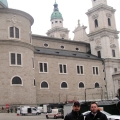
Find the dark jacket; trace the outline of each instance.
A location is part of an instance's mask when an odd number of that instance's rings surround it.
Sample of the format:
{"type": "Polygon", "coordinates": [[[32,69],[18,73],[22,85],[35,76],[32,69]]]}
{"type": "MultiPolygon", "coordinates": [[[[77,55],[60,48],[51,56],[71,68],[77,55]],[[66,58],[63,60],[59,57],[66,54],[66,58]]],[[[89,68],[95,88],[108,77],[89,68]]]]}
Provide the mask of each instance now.
{"type": "Polygon", "coordinates": [[[72,110],[72,112],[66,115],[64,119],[65,120],[84,120],[84,116],[79,112],[81,111],[77,112],[76,112],[72,110]]]}
{"type": "Polygon", "coordinates": [[[98,111],[96,115],[94,116],[92,113],[91,111],[86,117],[85,120],[108,120],[106,116],[106,115],[99,111],[98,111]]]}

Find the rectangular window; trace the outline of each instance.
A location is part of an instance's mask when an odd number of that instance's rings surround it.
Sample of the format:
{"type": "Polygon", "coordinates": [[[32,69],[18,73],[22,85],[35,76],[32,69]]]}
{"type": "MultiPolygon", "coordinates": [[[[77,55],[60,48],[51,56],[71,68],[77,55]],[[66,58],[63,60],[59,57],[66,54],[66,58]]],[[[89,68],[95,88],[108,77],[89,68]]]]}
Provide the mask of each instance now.
{"type": "Polygon", "coordinates": [[[93,67],[93,73],[94,75],[98,75],[99,74],[99,70],[98,67],[93,67]]]}
{"type": "Polygon", "coordinates": [[[80,69],[78,65],[77,68],[77,73],[80,74],[80,69]]]}
{"type": "Polygon", "coordinates": [[[62,73],[62,65],[60,63],[59,67],[60,69],[60,73],[62,73]]]}
{"type": "Polygon", "coordinates": [[[29,34],[30,38],[30,43],[32,43],[32,34],[31,33],[29,34]]]}
{"type": "Polygon", "coordinates": [[[44,63],[44,72],[47,72],[47,63],[44,63]]]}
{"type": "Polygon", "coordinates": [[[111,26],[111,20],[112,19],[108,18],[108,26],[111,26]]]}
{"type": "Polygon", "coordinates": [[[95,24],[95,28],[99,27],[98,26],[98,20],[96,18],[94,22],[95,24]]]}
{"type": "Polygon", "coordinates": [[[40,72],[47,73],[48,71],[48,66],[47,68],[48,64],[46,63],[39,63],[40,71],[40,72]]]}
{"type": "Polygon", "coordinates": [[[98,67],[96,67],[96,73],[98,76],[98,67]]]}
{"type": "Polygon", "coordinates": [[[63,65],[64,74],[65,73],[67,73],[66,69],[66,65],[63,65]]]}
{"type": "Polygon", "coordinates": [[[9,34],[10,38],[15,38],[19,39],[19,32],[20,34],[19,28],[15,27],[10,27],[9,30],[9,34]]]}
{"type": "Polygon", "coordinates": [[[43,63],[40,63],[40,72],[43,72],[43,63]]]}
{"type": "Polygon", "coordinates": [[[34,69],[34,58],[32,58],[32,63],[34,69]]]}
{"type": "Polygon", "coordinates": [[[117,72],[117,68],[114,68],[114,72],[117,72]]]}
{"type": "Polygon", "coordinates": [[[15,27],[15,37],[18,38],[19,38],[19,29],[15,27]]]}
{"type": "Polygon", "coordinates": [[[77,74],[84,74],[83,70],[83,66],[77,66],[77,74]]]}
{"type": "Polygon", "coordinates": [[[21,54],[17,54],[17,65],[21,65],[21,54]]]}
{"type": "Polygon", "coordinates": [[[15,62],[15,53],[11,53],[11,64],[13,64],[14,66],[15,62]]]}
{"type": "Polygon", "coordinates": [[[10,56],[11,63],[10,61],[11,65],[22,65],[22,61],[21,54],[17,53],[11,53],[10,56]]]}
{"type": "Polygon", "coordinates": [[[101,51],[97,51],[98,57],[101,58],[101,51]]]}
{"type": "Polygon", "coordinates": [[[10,27],[10,37],[14,38],[14,28],[12,27],[10,27]]]}
{"type": "Polygon", "coordinates": [[[93,67],[93,74],[95,74],[95,67],[93,67]]]}
{"type": "Polygon", "coordinates": [[[112,50],[112,56],[115,57],[116,55],[115,54],[115,50],[112,50]]]}
{"type": "Polygon", "coordinates": [[[63,65],[64,64],[59,64],[59,67],[60,73],[67,73],[67,68],[65,64],[63,65]]]}

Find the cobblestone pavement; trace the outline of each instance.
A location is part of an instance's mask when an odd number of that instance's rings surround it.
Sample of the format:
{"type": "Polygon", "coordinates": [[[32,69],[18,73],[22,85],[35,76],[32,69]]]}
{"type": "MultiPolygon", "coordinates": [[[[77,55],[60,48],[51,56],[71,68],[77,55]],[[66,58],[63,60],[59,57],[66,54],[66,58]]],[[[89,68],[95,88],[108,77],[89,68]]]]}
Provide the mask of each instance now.
{"type": "MultiPolygon", "coordinates": [[[[13,113],[0,113],[0,120],[47,120],[45,116],[45,114],[43,114],[36,116],[17,116],[17,114],[13,113]]],[[[56,120],[54,119],[48,119],[51,120],[56,120]]],[[[64,120],[62,119],[57,119],[60,120],[64,120]]]]}

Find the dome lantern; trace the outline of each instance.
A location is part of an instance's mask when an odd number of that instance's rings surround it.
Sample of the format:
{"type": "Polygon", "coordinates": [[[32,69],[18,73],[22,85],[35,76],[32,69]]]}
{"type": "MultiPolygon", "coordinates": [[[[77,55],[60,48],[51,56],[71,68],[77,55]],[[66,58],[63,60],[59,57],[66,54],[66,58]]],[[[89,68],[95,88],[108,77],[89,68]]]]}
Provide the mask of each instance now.
{"type": "Polygon", "coordinates": [[[58,5],[55,0],[54,8],[53,12],[51,16],[51,20],[56,19],[62,19],[63,20],[62,14],[59,12],[58,5]]]}

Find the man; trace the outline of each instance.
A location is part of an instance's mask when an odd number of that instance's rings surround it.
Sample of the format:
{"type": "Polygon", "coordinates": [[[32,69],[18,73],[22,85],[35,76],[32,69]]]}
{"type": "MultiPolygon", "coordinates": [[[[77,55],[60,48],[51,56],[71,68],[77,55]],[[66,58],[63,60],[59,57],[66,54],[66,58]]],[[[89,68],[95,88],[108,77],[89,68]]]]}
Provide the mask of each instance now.
{"type": "Polygon", "coordinates": [[[84,116],[80,113],[80,103],[77,101],[76,100],[73,104],[72,108],[72,112],[66,115],[64,119],[65,120],[84,120],[84,116]]]}
{"type": "Polygon", "coordinates": [[[108,120],[106,116],[106,115],[101,112],[100,111],[98,107],[97,103],[94,102],[90,104],[90,108],[91,112],[86,116],[85,120],[108,120]]]}

